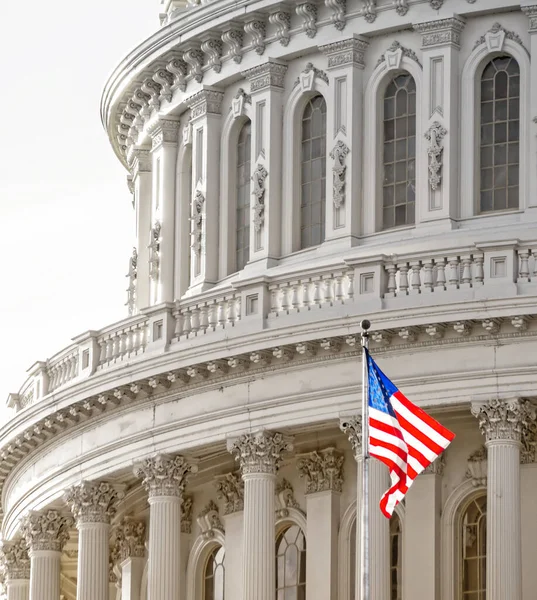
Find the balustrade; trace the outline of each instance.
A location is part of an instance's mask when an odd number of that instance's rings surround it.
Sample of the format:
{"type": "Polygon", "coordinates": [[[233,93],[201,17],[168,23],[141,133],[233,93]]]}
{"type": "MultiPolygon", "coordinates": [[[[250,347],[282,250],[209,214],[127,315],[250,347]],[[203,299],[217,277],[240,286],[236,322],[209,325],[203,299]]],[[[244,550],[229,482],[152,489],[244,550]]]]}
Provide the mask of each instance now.
{"type": "Polygon", "coordinates": [[[182,338],[195,337],[209,332],[234,326],[241,318],[241,299],[238,294],[232,293],[223,297],[209,298],[202,301],[184,303],[184,301],[178,304],[174,312],[175,322],[175,337],[178,339],[182,338]]]}
{"type": "Polygon", "coordinates": [[[79,364],[78,347],[70,352],[67,356],[61,357],[59,360],[51,362],[47,369],[47,373],[49,382],[48,387],[48,391],[51,392],[74,379],[79,373],[79,364]]]}
{"type": "Polygon", "coordinates": [[[99,348],[99,356],[98,367],[101,368],[114,363],[120,362],[129,358],[144,353],[147,342],[147,321],[143,320],[126,326],[120,329],[109,332],[98,337],[97,341],[99,348]]]}

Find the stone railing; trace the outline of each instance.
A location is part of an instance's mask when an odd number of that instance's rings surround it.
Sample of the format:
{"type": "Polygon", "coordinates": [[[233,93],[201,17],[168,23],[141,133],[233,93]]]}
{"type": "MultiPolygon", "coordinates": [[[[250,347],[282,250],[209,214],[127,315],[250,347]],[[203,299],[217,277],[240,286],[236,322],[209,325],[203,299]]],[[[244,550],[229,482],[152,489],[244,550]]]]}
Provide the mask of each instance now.
{"type": "Polygon", "coordinates": [[[29,378],[18,393],[9,395],[8,406],[17,412],[47,396],[105,371],[142,359],[144,355],[178,351],[196,344],[211,340],[211,333],[226,330],[225,339],[276,329],[287,329],[310,323],[317,329],[320,321],[381,314],[383,310],[400,311],[402,320],[408,307],[426,312],[434,305],[436,313],[444,307],[445,320],[457,320],[457,313],[452,314],[451,304],[462,303],[471,311],[473,302],[495,299],[507,301],[509,306],[515,306],[515,300],[537,296],[537,244],[521,244],[517,240],[470,246],[460,249],[393,255],[359,256],[339,259],[332,265],[268,274],[250,280],[230,280],[195,297],[182,299],[171,305],[155,306],[100,331],[91,331],[74,339],[74,343],[48,361],[36,363],[29,371],[29,378]]]}

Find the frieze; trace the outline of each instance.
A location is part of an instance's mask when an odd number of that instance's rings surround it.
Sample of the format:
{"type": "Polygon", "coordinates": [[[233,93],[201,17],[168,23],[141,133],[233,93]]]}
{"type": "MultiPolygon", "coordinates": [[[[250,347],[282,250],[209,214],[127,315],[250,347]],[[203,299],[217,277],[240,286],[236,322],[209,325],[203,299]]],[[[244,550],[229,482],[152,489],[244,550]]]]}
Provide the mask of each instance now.
{"type": "Polygon", "coordinates": [[[205,115],[210,114],[221,115],[221,107],[224,94],[220,91],[204,89],[198,92],[186,100],[186,104],[191,110],[190,120],[191,122],[205,115]]]}
{"type": "Polygon", "coordinates": [[[284,81],[287,70],[287,66],[282,64],[271,61],[242,72],[242,75],[249,80],[251,85],[250,87],[251,93],[258,92],[270,87],[281,89],[284,89],[284,81]]]}
{"type": "Polygon", "coordinates": [[[439,46],[450,45],[460,48],[461,42],[461,35],[465,25],[465,21],[457,16],[449,18],[421,23],[414,25],[414,30],[422,34],[422,48],[427,48],[439,46]]]}
{"type": "Polygon", "coordinates": [[[348,65],[354,65],[364,69],[365,65],[365,51],[369,45],[368,41],[354,37],[349,39],[320,46],[319,48],[328,58],[328,70],[348,65]]]}

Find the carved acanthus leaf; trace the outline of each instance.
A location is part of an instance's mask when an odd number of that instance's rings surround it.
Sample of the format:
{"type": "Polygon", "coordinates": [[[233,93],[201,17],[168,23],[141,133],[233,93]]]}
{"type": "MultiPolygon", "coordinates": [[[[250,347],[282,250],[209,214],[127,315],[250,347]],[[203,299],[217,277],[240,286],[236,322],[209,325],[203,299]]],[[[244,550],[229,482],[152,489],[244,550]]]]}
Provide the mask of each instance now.
{"type": "Polygon", "coordinates": [[[376,20],[377,14],[376,0],[363,0],[364,5],[362,13],[365,19],[368,23],[372,23],[376,20]]]}
{"type": "Polygon", "coordinates": [[[244,483],[239,473],[227,473],[227,474],[215,477],[214,484],[216,488],[217,498],[224,500],[224,515],[229,514],[243,510],[244,506],[244,483]]]}
{"type": "Polygon", "coordinates": [[[216,531],[224,532],[224,528],[220,519],[218,508],[218,506],[211,500],[207,506],[202,510],[197,518],[197,523],[200,528],[202,537],[205,539],[209,539],[214,538],[216,531]]]}
{"type": "Polygon", "coordinates": [[[297,458],[297,468],[301,477],[304,477],[306,481],[306,494],[328,491],[341,492],[343,483],[343,468],[344,456],[333,447],[319,451],[315,451],[305,455],[299,455],[297,458]]]}
{"type": "Polygon", "coordinates": [[[537,415],[536,410],[532,403],[527,400],[519,399],[504,400],[498,399],[492,399],[486,403],[472,405],[472,414],[478,419],[479,427],[487,442],[500,441],[508,441],[521,442],[524,434],[527,430],[532,428],[532,423],[534,423],[537,415]]]}
{"type": "Polygon", "coordinates": [[[112,535],[112,544],[116,545],[118,557],[122,561],[128,558],[141,558],[145,557],[145,536],[146,528],[144,522],[135,520],[130,518],[124,518],[119,525],[115,528],[112,535]]]}
{"type": "Polygon", "coordinates": [[[253,190],[251,194],[255,196],[254,205],[254,226],[256,231],[260,231],[263,226],[264,222],[265,198],[265,191],[266,179],[268,176],[268,172],[262,164],[258,164],[251,178],[253,182],[253,190]]]}
{"type": "Polygon", "coordinates": [[[346,170],[346,164],[345,166],[346,157],[350,151],[344,142],[339,139],[330,154],[330,157],[335,161],[332,168],[333,178],[333,201],[335,208],[340,208],[344,202],[345,198],[346,170]]]}
{"type": "Polygon", "coordinates": [[[192,527],[192,520],[193,498],[189,496],[184,495],[181,507],[181,532],[185,534],[190,534],[192,527]]]}
{"type": "Polygon", "coordinates": [[[175,58],[167,64],[166,69],[168,71],[172,74],[173,78],[172,90],[178,89],[183,92],[186,90],[186,79],[188,67],[187,63],[183,59],[175,58]]]}
{"type": "Polygon", "coordinates": [[[134,475],[142,479],[142,484],[148,492],[150,498],[164,496],[169,496],[182,497],[186,486],[187,481],[191,474],[198,471],[197,465],[188,462],[186,458],[180,455],[173,457],[166,455],[159,455],[153,458],[146,459],[134,465],[134,475]]]}
{"type": "Polygon", "coordinates": [[[208,66],[213,69],[216,73],[220,73],[222,65],[221,63],[222,51],[222,41],[217,38],[211,37],[203,41],[201,45],[201,49],[208,57],[208,66]]]}
{"type": "Polygon", "coordinates": [[[394,0],[394,6],[396,13],[400,16],[405,16],[409,9],[408,2],[408,0],[394,0]]]}
{"type": "Polygon", "coordinates": [[[18,540],[6,541],[2,542],[2,546],[0,556],[0,561],[7,580],[30,580],[30,561],[27,544],[25,539],[18,540]]]}
{"type": "Polygon", "coordinates": [[[441,172],[443,161],[443,146],[441,146],[441,142],[447,133],[447,131],[438,121],[434,121],[424,135],[429,142],[427,150],[429,161],[428,169],[429,171],[429,176],[428,178],[430,186],[433,191],[437,190],[441,181],[441,172]]]}
{"type": "Polygon", "coordinates": [[[64,500],[69,506],[74,517],[78,524],[83,523],[110,523],[110,520],[116,512],[117,502],[124,497],[124,492],[112,484],[107,482],[102,482],[82,481],[81,483],[72,487],[64,493],[64,500]]]}
{"type": "Polygon", "coordinates": [[[159,100],[165,100],[169,102],[172,100],[172,86],[174,82],[174,78],[172,74],[165,69],[161,68],[153,75],[153,79],[156,83],[160,85],[161,89],[160,91],[159,100]]]}
{"type": "Polygon", "coordinates": [[[362,456],[362,417],[359,415],[350,417],[340,418],[340,428],[343,433],[347,435],[356,459],[361,458],[362,456]]]}
{"type": "Polygon", "coordinates": [[[189,66],[189,74],[197,83],[201,83],[203,79],[203,52],[199,48],[192,46],[184,51],[183,55],[183,59],[189,66]]]}
{"type": "Polygon", "coordinates": [[[235,459],[240,463],[241,470],[243,475],[258,473],[276,474],[282,459],[283,452],[289,452],[293,450],[292,438],[281,433],[275,433],[263,430],[257,432],[244,434],[229,443],[229,449],[231,453],[235,455],[235,459]]]}
{"type": "Polygon", "coordinates": [[[332,10],[333,13],[331,17],[331,20],[335,27],[338,31],[342,31],[345,27],[346,23],[346,0],[325,0],[325,3],[328,8],[332,10]]]}
{"type": "Polygon", "coordinates": [[[61,552],[65,544],[69,538],[69,529],[74,525],[74,519],[70,516],[61,515],[57,510],[49,510],[41,513],[37,512],[30,513],[23,518],[21,526],[21,533],[27,544],[29,549],[35,551],[46,550],[61,552]]]}

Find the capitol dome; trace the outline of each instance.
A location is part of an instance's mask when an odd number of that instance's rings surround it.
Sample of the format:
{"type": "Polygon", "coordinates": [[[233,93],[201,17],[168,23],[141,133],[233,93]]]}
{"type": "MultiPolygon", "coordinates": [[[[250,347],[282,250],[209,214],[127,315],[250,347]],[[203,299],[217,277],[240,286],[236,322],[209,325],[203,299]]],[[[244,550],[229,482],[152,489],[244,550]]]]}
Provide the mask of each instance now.
{"type": "Polygon", "coordinates": [[[71,345],[29,369],[27,382],[8,398],[9,418],[0,431],[0,462],[2,561],[7,600],[360,600],[360,525],[362,454],[360,321],[371,320],[370,353],[404,394],[457,435],[447,451],[420,475],[389,521],[377,506],[390,481],[385,465],[372,460],[370,535],[371,600],[535,600],[537,585],[537,420],[537,0],[315,0],[283,2],[272,0],[159,0],[160,28],[123,59],[106,83],[101,102],[101,119],[132,193],[136,248],[124,250],[128,269],[125,320],[74,337],[71,345]]]}

